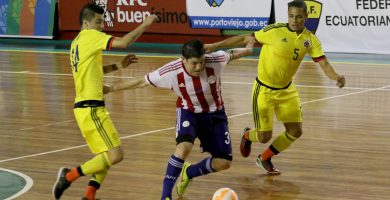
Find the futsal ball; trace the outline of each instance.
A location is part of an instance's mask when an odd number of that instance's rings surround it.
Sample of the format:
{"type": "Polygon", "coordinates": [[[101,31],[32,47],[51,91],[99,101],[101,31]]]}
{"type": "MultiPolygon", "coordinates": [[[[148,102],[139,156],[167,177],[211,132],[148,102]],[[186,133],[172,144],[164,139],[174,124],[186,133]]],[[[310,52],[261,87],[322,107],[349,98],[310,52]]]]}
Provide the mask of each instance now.
{"type": "Polygon", "coordinates": [[[225,187],[226,188],[221,188],[216,191],[213,196],[212,200],[238,200],[238,197],[235,191],[229,188],[225,187]]]}

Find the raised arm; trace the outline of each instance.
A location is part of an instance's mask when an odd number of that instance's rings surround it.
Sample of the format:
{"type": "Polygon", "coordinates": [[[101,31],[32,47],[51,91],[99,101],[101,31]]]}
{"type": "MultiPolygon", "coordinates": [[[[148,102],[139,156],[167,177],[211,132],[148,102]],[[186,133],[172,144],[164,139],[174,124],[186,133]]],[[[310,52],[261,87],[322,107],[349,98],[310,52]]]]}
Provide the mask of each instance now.
{"type": "Polygon", "coordinates": [[[133,54],[129,53],[131,54],[126,55],[120,63],[112,64],[103,66],[103,70],[104,74],[109,73],[115,71],[119,69],[127,68],[131,63],[135,63],[138,62],[138,58],[133,54]]]}
{"type": "Polygon", "coordinates": [[[222,48],[229,48],[234,47],[243,46],[247,44],[252,40],[254,40],[254,36],[251,34],[248,34],[244,35],[239,35],[228,38],[222,41],[210,44],[205,44],[204,47],[207,53],[210,53],[222,48]]]}
{"type": "Polygon", "coordinates": [[[332,66],[328,61],[327,58],[323,59],[324,60],[319,61],[319,63],[322,69],[329,78],[338,82],[335,84],[340,88],[344,87],[345,83],[345,77],[343,75],[337,74],[332,66]]]}
{"type": "Polygon", "coordinates": [[[122,37],[117,37],[113,40],[112,47],[121,48],[126,48],[137,40],[142,34],[157,18],[157,16],[153,14],[146,17],[144,22],[135,29],[124,36],[122,37]]]}

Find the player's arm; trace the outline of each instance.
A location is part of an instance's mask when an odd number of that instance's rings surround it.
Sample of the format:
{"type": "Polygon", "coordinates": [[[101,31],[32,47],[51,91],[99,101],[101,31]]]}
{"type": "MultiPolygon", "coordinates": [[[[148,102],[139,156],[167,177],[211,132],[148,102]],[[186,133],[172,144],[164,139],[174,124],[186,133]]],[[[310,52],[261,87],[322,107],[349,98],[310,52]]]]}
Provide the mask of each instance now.
{"type": "Polygon", "coordinates": [[[344,87],[345,83],[345,77],[343,75],[337,74],[332,66],[328,61],[326,57],[325,58],[321,60],[318,62],[320,65],[322,69],[329,78],[338,82],[335,84],[340,88],[344,87]]]}
{"type": "Polygon", "coordinates": [[[229,50],[229,51],[231,58],[230,60],[233,60],[238,59],[245,56],[251,55],[253,52],[253,47],[255,43],[256,42],[254,38],[250,40],[249,40],[245,47],[246,48],[236,48],[229,50]]]}
{"type": "Polygon", "coordinates": [[[124,36],[122,37],[117,37],[113,40],[112,45],[112,47],[121,48],[126,48],[137,40],[142,34],[157,18],[157,16],[153,14],[146,17],[144,22],[135,29],[124,36]]]}
{"type": "Polygon", "coordinates": [[[219,49],[226,48],[236,47],[239,46],[243,46],[247,44],[252,40],[256,39],[255,38],[253,34],[246,34],[244,35],[239,35],[228,38],[222,41],[210,44],[205,44],[204,47],[207,53],[213,52],[219,49]]]}
{"type": "Polygon", "coordinates": [[[149,83],[145,81],[144,77],[137,77],[129,80],[114,84],[110,86],[108,85],[104,85],[103,92],[105,94],[112,92],[128,89],[132,89],[145,87],[149,85],[149,83]]]}
{"type": "Polygon", "coordinates": [[[103,66],[103,70],[104,74],[109,73],[115,71],[119,69],[122,69],[128,67],[131,63],[135,63],[139,60],[138,59],[134,54],[127,54],[120,63],[112,64],[103,66]]]}

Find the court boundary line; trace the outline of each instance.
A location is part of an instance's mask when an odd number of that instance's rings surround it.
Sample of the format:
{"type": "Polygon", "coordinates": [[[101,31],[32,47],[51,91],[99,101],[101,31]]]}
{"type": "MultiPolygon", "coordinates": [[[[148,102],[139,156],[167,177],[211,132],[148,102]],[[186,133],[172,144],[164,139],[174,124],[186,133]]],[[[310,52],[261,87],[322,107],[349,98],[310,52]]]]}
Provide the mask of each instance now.
{"type": "MultiPolygon", "coordinates": [[[[2,160],[0,160],[0,163],[3,163],[11,161],[20,160],[27,158],[35,157],[43,155],[47,155],[50,154],[79,148],[88,146],[86,144],[60,149],[34,154],[23,156],[16,157],[2,160]]],[[[390,87],[390,85],[386,85],[381,87],[363,90],[364,91],[353,92],[345,94],[337,95],[329,97],[322,98],[301,103],[302,105],[317,102],[322,101],[349,96],[357,94],[367,93],[368,92],[377,91],[385,88],[390,87]]],[[[174,129],[176,127],[168,127],[170,128],[166,128],[149,131],[126,136],[119,138],[122,140],[139,136],[146,135],[153,133],[165,131],[174,129]]],[[[251,114],[253,112],[245,112],[247,113],[243,113],[229,116],[228,119],[238,117],[245,115],[251,114]]]]}
{"type": "Polygon", "coordinates": [[[26,185],[24,186],[22,190],[19,191],[13,195],[3,200],[11,200],[15,198],[20,196],[28,191],[33,185],[33,183],[34,183],[32,178],[20,172],[3,168],[0,168],[0,171],[4,171],[15,174],[21,177],[26,181],[26,185]]]}

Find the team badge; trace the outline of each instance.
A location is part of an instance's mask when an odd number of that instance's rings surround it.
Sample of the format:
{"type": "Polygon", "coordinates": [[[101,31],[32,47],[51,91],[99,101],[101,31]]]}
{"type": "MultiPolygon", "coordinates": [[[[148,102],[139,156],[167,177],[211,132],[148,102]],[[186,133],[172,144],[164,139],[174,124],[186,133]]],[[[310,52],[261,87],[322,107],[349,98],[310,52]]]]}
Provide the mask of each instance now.
{"type": "Polygon", "coordinates": [[[215,77],[217,76],[213,75],[209,77],[208,78],[208,83],[210,84],[214,84],[215,83],[217,78],[215,77]]]}
{"type": "Polygon", "coordinates": [[[311,43],[310,40],[305,40],[303,43],[303,45],[306,49],[311,47],[311,43]]]}
{"type": "Polygon", "coordinates": [[[182,124],[183,127],[188,127],[190,124],[190,122],[188,121],[184,121],[182,124]]]}
{"type": "Polygon", "coordinates": [[[208,4],[212,7],[218,7],[222,4],[224,0],[206,0],[208,4]]]}
{"type": "Polygon", "coordinates": [[[316,31],[319,25],[321,15],[322,11],[322,3],[314,0],[305,0],[305,2],[307,6],[308,17],[305,23],[306,28],[315,34],[316,31]]]}

